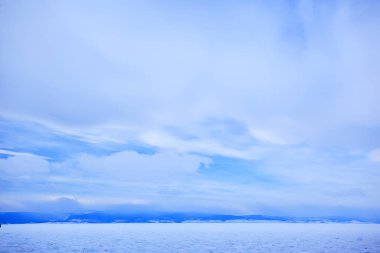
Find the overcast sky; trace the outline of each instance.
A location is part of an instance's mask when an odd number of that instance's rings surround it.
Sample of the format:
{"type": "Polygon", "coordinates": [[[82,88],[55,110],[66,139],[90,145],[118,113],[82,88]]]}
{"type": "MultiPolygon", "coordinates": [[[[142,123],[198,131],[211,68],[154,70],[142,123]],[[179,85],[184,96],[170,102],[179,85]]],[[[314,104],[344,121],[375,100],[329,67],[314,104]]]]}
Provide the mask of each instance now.
{"type": "Polygon", "coordinates": [[[379,214],[380,200],[380,1],[375,1],[88,1],[22,1],[0,0],[0,211],[82,210],[165,211],[189,211],[218,213],[311,216],[329,216],[333,215],[371,217],[379,214]]]}

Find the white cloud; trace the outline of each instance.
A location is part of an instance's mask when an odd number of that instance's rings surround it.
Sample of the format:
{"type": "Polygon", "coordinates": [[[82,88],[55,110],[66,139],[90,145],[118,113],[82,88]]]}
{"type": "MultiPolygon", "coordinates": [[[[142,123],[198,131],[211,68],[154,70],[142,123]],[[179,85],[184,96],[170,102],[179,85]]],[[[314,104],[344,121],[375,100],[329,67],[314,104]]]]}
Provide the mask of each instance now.
{"type": "Polygon", "coordinates": [[[206,165],[212,161],[210,159],[196,155],[180,154],[172,152],[162,152],[151,155],[141,154],[131,151],[125,151],[102,157],[98,157],[91,155],[82,155],[76,160],[78,170],[83,171],[91,177],[111,178],[114,180],[133,181],[131,182],[145,181],[149,182],[158,180],[159,181],[165,180],[170,181],[175,181],[177,177],[185,176],[196,176],[198,172],[198,168],[203,164],[206,165]]]}
{"type": "MultiPolygon", "coordinates": [[[[377,3],[298,1],[295,9],[286,2],[231,3],[217,7],[198,1],[183,8],[179,5],[132,3],[119,1],[105,2],[68,1],[52,2],[21,2],[7,1],[0,10],[0,26],[2,41],[0,45],[1,115],[38,122],[53,132],[73,136],[79,140],[98,145],[134,143],[157,147],[157,154],[149,155],[126,151],[104,156],[72,154],[71,160],[55,163],[27,153],[1,150],[2,154],[13,156],[0,160],[0,172],[8,178],[39,176],[40,183],[53,183],[58,196],[73,195],[102,195],[103,200],[115,195],[129,203],[134,200],[165,202],[185,206],[190,202],[204,206],[235,205],[243,210],[256,201],[266,202],[280,201],[278,196],[292,202],[315,201],[310,195],[317,195],[319,203],[372,204],[378,192],[376,181],[379,177],[372,167],[345,154],[345,159],[330,158],[338,153],[332,148],[358,149],[360,154],[377,146],[380,109],[378,105],[379,83],[379,19],[377,3]],[[269,179],[279,180],[271,186],[214,184],[216,180],[203,178],[198,172],[199,165],[213,162],[207,157],[216,155],[255,161],[269,179]],[[294,144],[306,146],[307,151],[291,149],[294,144]],[[370,137],[367,143],[363,142],[362,134],[370,137]]],[[[367,154],[371,161],[379,161],[378,148],[367,154]]]]}
{"type": "Polygon", "coordinates": [[[0,173],[6,178],[10,177],[23,178],[28,178],[35,177],[41,175],[47,174],[49,171],[49,162],[42,158],[37,156],[23,155],[17,155],[15,156],[11,156],[5,159],[0,159],[0,173]]]}
{"type": "Polygon", "coordinates": [[[267,142],[275,144],[284,145],[289,144],[289,142],[282,137],[277,135],[274,133],[264,129],[252,128],[249,130],[253,137],[261,141],[267,142]]]}
{"type": "Polygon", "coordinates": [[[377,43],[380,39],[374,25],[378,20],[368,7],[353,3],[330,3],[334,8],[325,8],[323,3],[306,4],[302,1],[299,8],[299,15],[285,11],[278,13],[274,10],[282,5],[258,4],[245,5],[236,3],[218,13],[210,12],[211,18],[197,12],[197,8],[208,8],[199,2],[188,9],[157,8],[141,3],[110,4],[102,3],[92,4],[93,8],[85,8],[86,3],[70,2],[35,3],[18,6],[7,4],[7,15],[2,15],[3,23],[11,28],[5,30],[1,50],[3,57],[3,78],[1,106],[4,112],[36,118],[94,142],[109,140],[119,142],[147,131],[158,131],[166,126],[184,127],[189,125],[196,126],[206,119],[215,118],[233,118],[251,128],[260,130],[259,137],[286,144],[302,129],[307,129],[301,140],[311,141],[323,138],[329,129],[339,129],[349,124],[360,125],[364,123],[379,124],[377,100],[379,74],[375,69],[378,65],[377,43]],[[278,122],[269,120],[277,117],[289,117],[297,121],[297,125],[284,126],[290,133],[283,134],[276,130],[278,122]],[[229,17],[229,25],[222,28],[219,22],[225,16],[229,17]],[[50,39],[46,40],[38,34],[42,28],[50,39]],[[147,11],[151,14],[147,17],[135,14],[147,11]],[[27,34],[6,32],[24,30],[27,34]],[[178,12],[189,18],[171,14],[178,12]],[[360,11],[369,14],[357,17],[360,11]],[[72,42],[62,45],[67,40],[72,42]]]}
{"type": "Polygon", "coordinates": [[[376,162],[380,162],[380,149],[375,149],[373,150],[368,153],[368,157],[370,161],[376,162]]]}
{"type": "Polygon", "coordinates": [[[223,156],[239,158],[244,159],[255,159],[258,153],[254,148],[249,147],[244,150],[237,148],[229,148],[228,146],[224,145],[217,140],[203,139],[184,140],[164,132],[154,131],[156,132],[150,132],[142,133],[140,140],[150,145],[155,146],[166,149],[171,149],[177,152],[182,153],[187,153],[191,152],[204,154],[211,155],[219,155],[223,156]]]}
{"type": "Polygon", "coordinates": [[[6,150],[4,150],[0,149],[0,154],[8,155],[13,156],[24,156],[33,157],[37,157],[45,159],[49,159],[47,157],[43,156],[36,155],[31,153],[21,152],[17,152],[6,150]]]}
{"type": "MultiPolygon", "coordinates": [[[[250,213],[270,208],[277,210],[295,210],[297,205],[322,206],[328,208],[337,205],[353,208],[377,208],[379,170],[365,170],[365,174],[360,168],[366,161],[351,161],[343,166],[329,157],[300,148],[273,151],[262,160],[264,164],[257,168],[253,165],[244,171],[234,165],[229,170],[237,169],[241,175],[236,175],[239,180],[232,180],[228,177],[214,178],[199,172],[200,163],[212,165],[211,159],[195,155],[181,155],[172,151],[162,151],[153,155],[141,154],[131,151],[125,151],[101,157],[85,154],[61,163],[50,163],[50,170],[35,172],[38,177],[37,181],[43,191],[36,194],[39,188],[30,181],[23,187],[31,192],[17,196],[4,192],[5,198],[24,205],[12,205],[18,210],[25,210],[52,205],[68,204],[68,208],[76,207],[71,199],[86,208],[101,210],[114,207],[137,208],[152,208],[156,210],[228,212],[237,213],[250,213]],[[248,172],[255,169],[260,177],[255,179],[256,175],[248,172]],[[241,181],[252,180],[251,183],[239,183],[241,181]],[[262,177],[270,180],[261,182],[262,177]],[[63,197],[64,201],[55,201],[63,197]]],[[[29,159],[27,163],[35,168],[40,163],[32,163],[29,159]]],[[[23,175],[23,171],[17,170],[13,176],[23,175]]],[[[2,159],[2,166],[8,160],[2,159]]],[[[19,156],[23,159],[32,157],[19,156]]],[[[204,172],[211,168],[203,168],[204,172]]],[[[25,168],[28,173],[33,173],[25,168]]]]}

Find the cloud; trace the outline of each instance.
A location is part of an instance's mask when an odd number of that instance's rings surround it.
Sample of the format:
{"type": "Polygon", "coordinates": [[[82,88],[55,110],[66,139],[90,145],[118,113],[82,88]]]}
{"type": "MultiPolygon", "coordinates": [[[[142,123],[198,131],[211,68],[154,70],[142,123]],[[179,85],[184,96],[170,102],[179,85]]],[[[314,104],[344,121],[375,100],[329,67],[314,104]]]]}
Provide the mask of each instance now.
{"type": "Polygon", "coordinates": [[[114,180],[133,181],[146,181],[151,182],[157,180],[166,180],[170,181],[179,176],[196,176],[199,168],[202,164],[206,166],[212,161],[207,158],[199,156],[186,154],[182,155],[177,153],[169,152],[162,152],[150,155],[137,153],[132,151],[124,151],[103,157],[98,157],[90,155],[81,155],[76,161],[77,169],[83,172],[91,177],[110,178],[114,180]]]}
{"type": "Polygon", "coordinates": [[[8,157],[4,159],[0,159],[0,172],[2,176],[6,178],[10,177],[23,178],[30,178],[46,174],[49,172],[50,167],[48,161],[38,156],[28,155],[21,154],[23,155],[17,155],[8,157]]]}
{"type": "Polygon", "coordinates": [[[74,198],[65,196],[66,197],[59,197],[55,199],[50,201],[46,201],[44,204],[38,203],[36,207],[34,207],[40,210],[40,211],[47,212],[72,212],[81,211],[84,209],[83,208],[79,201],[74,198]]]}
{"type": "Polygon", "coordinates": [[[21,152],[16,152],[8,150],[4,150],[0,149],[0,154],[10,156],[24,156],[35,157],[39,157],[44,159],[48,159],[47,157],[36,155],[31,153],[21,152]]]}
{"type": "Polygon", "coordinates": [[[380,149],[373,149],[375,150],[370,151],[368,155],[369,160],[375,162],[380,162],[380,149]]]}
{"type": "Polygon", "coordinates": [[[99,157],[92,155],[84,154],[63,162],[49,162],[50,171],[40,172],[35,180],[21,181],[12,180],[12,185],[16,185],[31,193],[14,195],[10,186],[3,183],[4,206],[10,208],[10,201],[15,202],[13,209],[22,210],[35,210],[39,205],[45,209],[45,202],[55,201],[63,196],[79,202],[84,209],[109,210],[119,207],[126,210],[142,210],[147,207],[152,210],[225,212],[230,213],[252,213],[269,210],[273,213],[296,212],[298,206],[309,206],[304,215],[313,214],[311,206],[324,206],[326,210],[332,210],[338,206],[350,208],[378,208],[377,201],[378,194],[377,179],[380,175],[378,170],[373,167],[368,167],[365,155],[361,158],[354,154],[350,157],[330,156],[327,151],[323,157],[314,151],[298,147],[285,149],[281,148],[266,154],[265,159],[257,160],[225,160],[214,157],[207,158],[202,156],[180,154],[170,151],[163,151],[153,154],[142,154],[132,151],[125,151],[99,157]],[[366,166],[365,174],[360,168],[366,166]],[[344,166],[340,159],[345,159],[344,166]]]}
{"type": "Polygon", "coordinates": [[[11,28],[3,31],[3,41],[1,49],[3,61],[2,110],[11,114],[26,115],[69,129],[78,129],[82,136],[114,139],[115,131],[126,132],[130,129],[139,133],[154,131],[166,126],[182,127],[188,125],[199,125],[202,121],[211,117],[233,118],[253,129],[261,129],[263,124],[270,130],[278,124],[273,119],[284,117],[294,120],[300,126],[284,125],[292,134],[301,128],[307,130],[302,139],[310,142],[324,136],[326,130],[339,128],[347,124],[360,125],[364,123],[379,124],[376,96],[378,75],[374,68],[379,58],[376,53],[378,38],[374,24],[378,21],[371,9],[363,4],[333,2],[328,4],[314,2],[310,4],[263,3],[222,5],[219,12],[212,11],[207,15],[201,11],[210,7],[201,3],[196,3],[185,10],[176,5],[155,8],[149,4],[137,4],[116,2],[92,4],[93,8],[85,8],[86,3],[58,2],[13,5],[8,3],[1,18],[11,28]],[[107,134],[104,125],[119,125],[121,130],[109,129],[107,134]],[[221,26],[225,17],[229,17],[228,26],[221,26]],[[139,12],[150,14],[146,16],[134,15],[139,12]],[[40,36],[40,29],[44,29],[45,36],[40,36]],[[25,33],[9,32],[9,31],[29,31],[25,33]],[[359,16],[360,12],[368,14],[359,16]]]}
{"type": "Polygon", "coordinates": [[[57,196],[75,196],[77,201],[99,198],[95,202],[101,203],[108,199],[115,204],[130,204],[135,201],[164,208],[254,211],[269,205],[284,208],[291,203],[319,204],[327,207],[333,203],[364,208],[377,205],[375,200],[378,195],[376,164],[380,142],[379,71],[379,4],[374,1],[367,2],[319,1],[184,3],[127,2],[115,0],[110,2],[66,1],[4,2],[0,11],[0,28],[2,40],[0,47],[0,115],[1,152],[0,167],[2,189],[9,197],[7,201],[13,205],[12,194],[42,195],[47,188],[57,196]]]}
{"type": "Polygon", "coordinates": [[[224,156],[240,158],[245,159],[255,159],[255,152],[249,147],[244,148],[245,150],[240,149],[236,148],[231,148],[224,145],[218,140],[206,139],[201,139],[185,140],[179,137],[172,135],[168,133],[155,131],[156,132],[150,132],[142,133],[140,140],[150,145],[155,146],[166,149],[172,149],[178,152],[187,152],[199,153],[209,155],[220,155],[224,156]]]}

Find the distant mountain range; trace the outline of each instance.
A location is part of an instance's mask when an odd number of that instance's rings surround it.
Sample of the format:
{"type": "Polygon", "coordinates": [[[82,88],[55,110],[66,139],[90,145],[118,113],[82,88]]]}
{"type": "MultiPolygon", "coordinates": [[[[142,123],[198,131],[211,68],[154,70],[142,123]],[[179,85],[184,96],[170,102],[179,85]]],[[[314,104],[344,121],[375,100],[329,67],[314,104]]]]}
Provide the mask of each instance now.
{"type": "Polygon", "coordinates": [[[69,214],[65,213],[60,214],[44,213],[22,212],[2,212],[0,215],[0,224],[15,224],[38,223],[47,223],[51,222],[58,223],[158,223],[174,223],[197,222],[311,222],[316,223],[337,222],[341,222],[345,223],[350,222],[367,222],[380,223],[378,220],[370,220],[356,219],[337,217],[320,218],[306,217],[299,218],[275,216],[255,215],[230,215],[214,214],[192,213],[171,213],[133,214],[117,213],[101,212],[73,213],[69,214]]]}

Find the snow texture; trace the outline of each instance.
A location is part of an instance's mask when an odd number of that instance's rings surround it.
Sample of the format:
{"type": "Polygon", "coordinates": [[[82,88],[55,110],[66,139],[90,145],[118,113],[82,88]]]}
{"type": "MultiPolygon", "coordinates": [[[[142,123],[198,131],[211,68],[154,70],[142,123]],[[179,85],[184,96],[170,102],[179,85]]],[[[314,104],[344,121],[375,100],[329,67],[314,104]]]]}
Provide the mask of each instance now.
{"type": "Polygon", "coordinates": [[[326,224],[296,223],[181,223],[165,224],[161,223],[147,224],[125,223],[127,224],[39,224],[3,225],[0,229],[0,253],[29,252],[138,252],[236,252],[322,252],[366,253],[380,252],[380,224],[344,224],[330,223],[326,224]]]}

